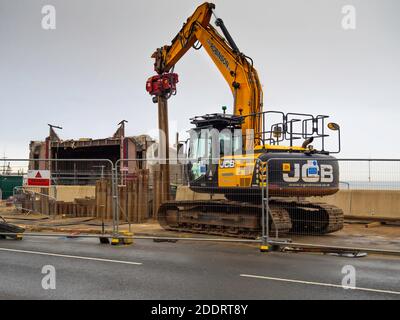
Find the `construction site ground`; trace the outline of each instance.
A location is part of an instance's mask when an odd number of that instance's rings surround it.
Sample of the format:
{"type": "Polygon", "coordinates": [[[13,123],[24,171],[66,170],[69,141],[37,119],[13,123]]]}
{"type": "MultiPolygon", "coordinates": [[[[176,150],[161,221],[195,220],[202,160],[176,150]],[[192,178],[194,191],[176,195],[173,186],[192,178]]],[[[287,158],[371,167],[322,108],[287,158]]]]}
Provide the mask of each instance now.
{"type": "MultiPolygon", "coordinates": [[[[341,231],[330,234],[318,236],[314,235],[282,235],[282,238],[289,239],[294,242],[332,246],[339,246],[388,250],[393,250],[397,251],[400,246],[400,225],[391,225],[374,222],[356,221],[350,220],[345,223],[344,227],[341,231]]],[[[103,228],[103,224],[102,220],[89,217],[72,218],[59,216],[51,217],[44,215],[35,213],[25,214],[20,213],[12,207],[0,207],[0,215],[8,222],[25,228],[27,232],[58,233],[75,235],[82,234],[100,234],[103,228]]],[[[137,236],[168,237],[176,237],[187,238],[191,237],[202,238],[222,238],[219,236],[191,233],[185,233],[165,230],[159,225],[157,221],[150,220],[145,223],[135,224],[131,224],[121,221],[119,225],[119,231],[131,231],[137,236]]],[[[111,234],[113,230],[112,221],[104,221],[104,233],[111,234]]]]}

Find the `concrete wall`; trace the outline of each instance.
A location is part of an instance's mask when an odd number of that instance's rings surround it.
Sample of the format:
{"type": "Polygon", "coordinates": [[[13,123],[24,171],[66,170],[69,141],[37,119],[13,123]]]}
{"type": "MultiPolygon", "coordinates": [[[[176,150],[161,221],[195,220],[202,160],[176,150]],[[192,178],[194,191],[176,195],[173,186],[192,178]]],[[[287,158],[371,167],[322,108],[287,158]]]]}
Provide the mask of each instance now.
{"type": "MultiPolygon", "coordinates": [[[[72,202],[77,198],[83,198],[90,197],[95,198],[95,186],[56,186],[56,192],[57,196],[56,199],[57,201],[72,202]]],[[[41,188],[33,187],[25,187],[34,192],[41,193],[41,188]]],[[[55,192],[54,187],[50,187],[50,196],[55,198],[55,192]]]]}
{"type": "MultiPolygon", "coordinates": [[[[209,200],[210,198],[210,194],[193,192],[188,186],[178,186],[177,190],[176,199],[176,200],[180,201],[185,200],[209,200]]],[[[213,195],[212,199],[224,199],[224,196],[220,194],[217,194],[213,195]]]]}
{"type": "Polygon", "coordinates": [[[365,217],[394,218],[400,218],[400,190],[341,190],[334,195],[321,198],[322,197],[315,197],[310,199],[313,201],[319,202],[321,201],[338,206],[343,210],[346,215],[365,217]]]}
{"type": "MultiPolygon", "coordinates": [[[[345,215],[351,216],[385,218],[400,218],[400,190],[341,190],[333,196],[319,197],[314,197],[307,199],[316,202],[325,202],[337,206],[343,210],[345,215]]],[[[176,200],[205,200],[210,199],[209,194],[196,193],[192,191],[186,186],[179,186],[177,192],[176,200]]],[[[224,199],[223,195],[214,195],[213,199],[224,199]]]]}
{"type": "Polygon", "coordinates": [[[57,191],[57,201],[61,201],[70,202],[74,201],[74,199],[79,198],[84,198],[89,197],[94,198],[95,196],[95,186],[58,186],[56,187],[57,191]]]}

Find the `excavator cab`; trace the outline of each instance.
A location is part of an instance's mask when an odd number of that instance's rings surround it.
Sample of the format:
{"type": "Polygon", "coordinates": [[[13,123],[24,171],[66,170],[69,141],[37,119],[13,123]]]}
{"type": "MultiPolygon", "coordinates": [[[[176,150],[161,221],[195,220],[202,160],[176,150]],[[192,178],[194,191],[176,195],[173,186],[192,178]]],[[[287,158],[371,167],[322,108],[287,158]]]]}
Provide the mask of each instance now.
{"type": "Polygon", "coordinates": [[[191,119],[191,123],[196,126],[189,131],[190,137],[190,144],[188,155],[190,169],[188,175],[191,182],[205,176],[208,171],[208,176],[212,176],[220,159],[226,156],[238,155],[242,155],[242,134],[241,125],[243,121],[242,117],[223,114],[207,114],[207,115],[196,117],[191,119]]]}

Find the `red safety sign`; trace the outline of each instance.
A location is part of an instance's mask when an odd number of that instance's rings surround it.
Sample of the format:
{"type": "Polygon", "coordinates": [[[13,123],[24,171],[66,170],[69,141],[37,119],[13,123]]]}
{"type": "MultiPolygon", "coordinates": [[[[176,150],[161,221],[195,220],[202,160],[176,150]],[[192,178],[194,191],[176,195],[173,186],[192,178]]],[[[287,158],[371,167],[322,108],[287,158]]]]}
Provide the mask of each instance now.
{"type": "Polygon", "coordinates": [[[28,170],[27,177],[27,185],[30,186],[34,186],[47,187],[51,185],[50,180],[51,182],[50,175],[50,171],[48,170],[28,170]]]}

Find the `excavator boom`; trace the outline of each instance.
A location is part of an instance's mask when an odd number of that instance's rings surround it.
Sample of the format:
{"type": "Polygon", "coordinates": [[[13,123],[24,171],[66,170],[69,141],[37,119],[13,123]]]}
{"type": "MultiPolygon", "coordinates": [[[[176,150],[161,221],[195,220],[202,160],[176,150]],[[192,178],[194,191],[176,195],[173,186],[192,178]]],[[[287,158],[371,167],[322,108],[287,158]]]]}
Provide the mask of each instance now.
{"type": "Polygon", "coordinates": [[[171,45],[161,47],[154,52],[152,56],[155,60],[155,71],[159,74],[168,73],[190,48],[199,49],[198,42],[204,48],[213,61],[231,89],[234,98],[233,109],[233,114],[239,116],[245,116],[242,127],[243,135],[248,134],[247,129],[253,130],[252,134],[255,134],[255,145],[259,144],[260,139],[257,139],[257,135],[260,131],[261,125],[261,118],[259,114],[262,110],[262,89],[257,72],[253,66],[252,60],[241,52],[230,35],[221,18],[216,19],[216,25],[220,27],[225,38],[219,34],[215,28],[210,23],[215,5],[211,3],[204,3],[197,8],[191,17],[189,17],[184,25],[172,41],[171,45]]]}

